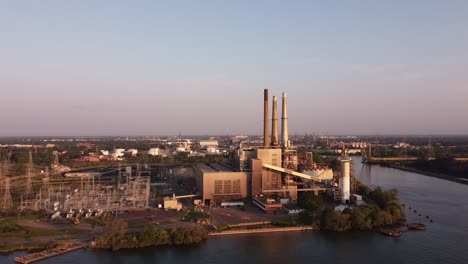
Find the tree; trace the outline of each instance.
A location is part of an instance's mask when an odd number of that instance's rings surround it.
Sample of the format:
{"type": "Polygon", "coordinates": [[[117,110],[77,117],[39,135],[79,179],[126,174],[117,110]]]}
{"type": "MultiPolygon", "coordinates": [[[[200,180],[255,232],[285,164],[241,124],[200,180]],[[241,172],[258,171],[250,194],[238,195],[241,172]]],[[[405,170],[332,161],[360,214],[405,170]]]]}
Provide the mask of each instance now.
{"type": "Polygon", "coordinates": [[[299,194],[298,205],[306,210],[313,212],[317,212],[325,208],[324,202],[322,196],[316,195],[310,192],[303,192],[299,194]]]}
{"type": "Polygon", "coordinates": [[[166,230],[162,230],[157,228],[154,224],[146,224],[143,233],[140,234],[138,238],[139,242],[139,247],[145,247],[154,246],[167,245],[171,243],[169,234],[166,230]]]}
{"type": "Polygon", "coordinates": [[[117,250],[121,248],[122,246],[121,240],[124,238],[126,233],[127,233],[128,227],[128,223],[122,220],[116,220],[109,222],[109,223],[107,227],[106,236],[108,237],[109,245],[112,249],[113,250],[117,250]]]}
{"type": "Polygon", "coordinates": [[[363,208],[356,208],[351,211],[351,224],[353,229],[360,230],[369,230],[373,228],[373,222],[371,217],[370,217],[372,210],[371,208],[365,207],[363,208]]]}
{"type": "Polygon", "coordinates": [[[342,212],[336,212],[331,209],[326,209],[322,215],[321,224],[321,228],[325,230],[334,231],[345,231],[350,229],[351,227],[350,215],[341,213],[342,212]]]}
{"type": "Polygon", "coordinates": [[[207,238],[207,234],[206,230],[202,227],[198,226],[193,226],[195,227],[185,228],[177,228],[172,230],[171,233],[173,244],[178,245],[188,245],[192,244],[197,243],[207,238]]]}

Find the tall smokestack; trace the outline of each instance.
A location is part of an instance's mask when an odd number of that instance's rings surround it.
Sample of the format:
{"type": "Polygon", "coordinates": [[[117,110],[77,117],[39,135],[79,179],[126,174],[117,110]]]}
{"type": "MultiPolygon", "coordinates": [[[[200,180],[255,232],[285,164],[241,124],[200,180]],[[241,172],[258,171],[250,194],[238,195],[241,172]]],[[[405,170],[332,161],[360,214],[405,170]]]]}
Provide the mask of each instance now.
{"type": "Polygon", "coordinates": [[[264,134],[264,147],[269,148],[270,146],[269,123],[268,125],[269,115],[269,98],[268,89],[264,89],[264,126],[263,130],[264,134]]]}
{"type": "Polygon", "coordinates": [[[282,136],[282,144],[285,148],[289,147],[288,125],[287,103],[287,94],[283,92],[282,97],[282,128],[281,132],[282,136]]]}
{"type": "Polygon", "coordinates": [[[278,121],[277,102],[277,97],[275,96],[273,96],[273,100],[272,117],[272,146],[276,147],[279,146],[278,129],[278,121]]]}

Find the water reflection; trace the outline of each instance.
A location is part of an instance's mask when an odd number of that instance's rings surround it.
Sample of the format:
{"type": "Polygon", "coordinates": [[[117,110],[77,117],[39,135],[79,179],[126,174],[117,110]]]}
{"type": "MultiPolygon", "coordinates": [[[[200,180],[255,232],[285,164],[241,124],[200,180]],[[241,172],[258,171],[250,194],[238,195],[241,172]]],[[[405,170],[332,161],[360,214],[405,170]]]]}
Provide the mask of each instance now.
{"type": "MultiPolygon", "coordinates": [[[[428,225],[428,230],[424,232],[410,232],[397,239],[390,238],[371,232],[355,232],[335,233],[317,232],[262,234],[219,237],[213,238],[197,246],[174,248],[164,248],[118,251],[120,252],[84,250],[40,262],[44,264],[61,263],[83,263],[90,264],[125,263],[145,264],[154,263],[231,263],[235,264],[258,263],[281,264],[304,263],[377,263],[381,264],[410,263],[466,263],[468,253],[468,186],[444,180],[375,165],[370,166],[362,164],[360,158],[353,158],[354,172],[357,178],[367,185],[398,189],[401,201],[407,205],[407,213],[411,221],[426,221],[418,216],[419,212],[434,219],[434,223],[428,225]],[[408,207],[416,209],[418,214],[410,213],[408,207]]],[[[13,256],[0,256],[0,263],[12,263],[13,256]]]]}

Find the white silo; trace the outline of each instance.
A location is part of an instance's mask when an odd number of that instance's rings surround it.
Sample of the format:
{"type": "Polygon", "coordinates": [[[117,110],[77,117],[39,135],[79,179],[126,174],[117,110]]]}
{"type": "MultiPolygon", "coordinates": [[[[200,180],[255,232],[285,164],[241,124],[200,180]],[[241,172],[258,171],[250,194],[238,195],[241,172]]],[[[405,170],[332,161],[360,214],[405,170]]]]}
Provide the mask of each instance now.
{"type": "Polygon", "coordinates": [[[339,186],[341,190],[341,200],[343,204],[349,203],[350,199],[350,166],[351,160],[348,156],[347,150],[342,150],[342,155],[340,160],[341,162],[340,171],[339,186]]]}

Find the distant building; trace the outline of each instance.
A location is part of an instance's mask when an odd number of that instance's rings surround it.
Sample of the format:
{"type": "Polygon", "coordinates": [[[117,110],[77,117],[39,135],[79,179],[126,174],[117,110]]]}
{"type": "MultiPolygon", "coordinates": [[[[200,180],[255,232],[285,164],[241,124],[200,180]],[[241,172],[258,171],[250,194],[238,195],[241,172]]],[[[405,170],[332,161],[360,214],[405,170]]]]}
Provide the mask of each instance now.
{"type": "Polygon", "coordinates": [[[401,142],[399,142],[392,147],[394,148],[407,148],[411,147],[411,145],[407,143],[401,142]]]}
{"type": "Polygon", "coordinates": [[[206,148],[206,152],[210,154],[219,154],[219,149],[217,147],[213,146],[210,146],[206,148]]]}
{"type": "Polygon", "coordinates": [[[160,149],[158,148],[152,148],[148,151],[148,155],[155,156],[161,155],[160,154],[160,149]]]}
{"type": "Polygon", "coordinates": [[[242,141],[246,141],[250,138],[248,136],[240,135],[239,136],[235,136],[231,138],[231,140],[233,144],[235,143],[244,142],[242,141]]]}
{"type": "Polygon", "coordinates": [[[136,156],[138,154],[138,150],[136,149],[128,149],[126,152],[130,154],[132,156],[136,156]]]}
{"type": "Polygon", "coordinates": [[[200,148],[212,147],[216,147],[219,146],[219,141],[217,140],[200,140],[199,142],[200,148]]]}

